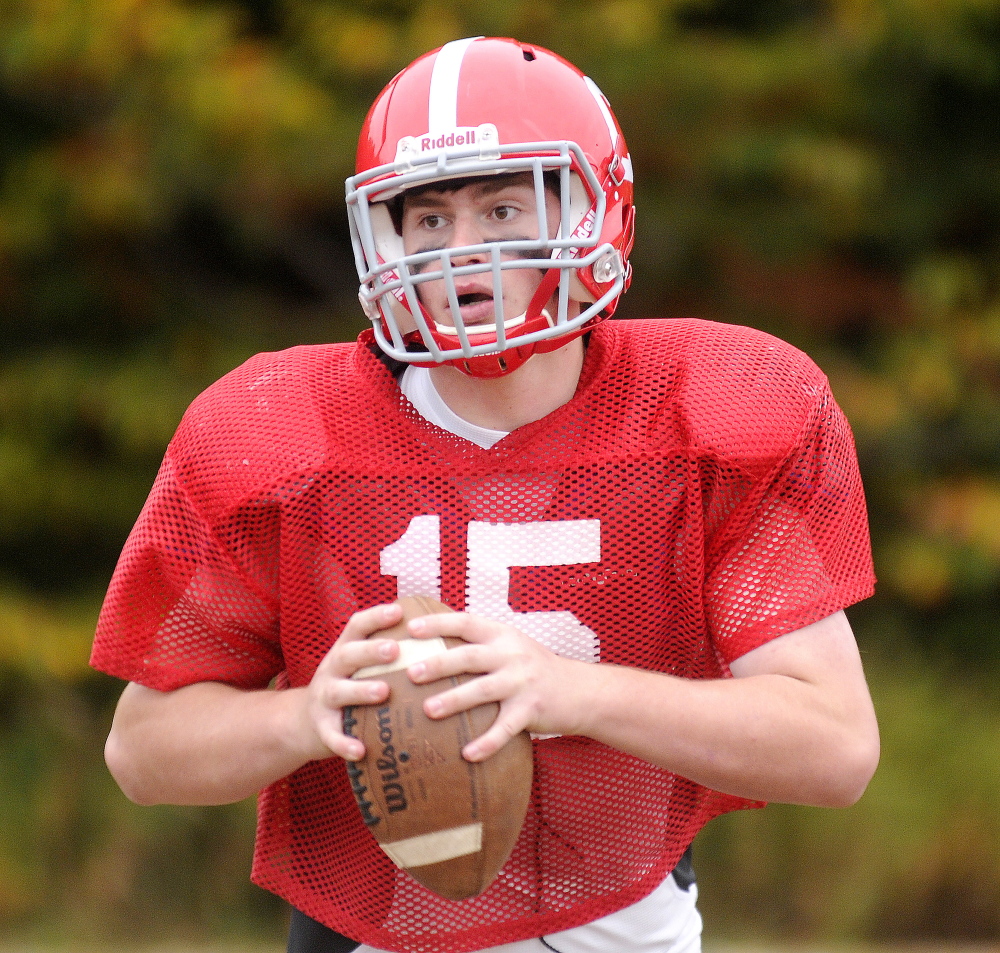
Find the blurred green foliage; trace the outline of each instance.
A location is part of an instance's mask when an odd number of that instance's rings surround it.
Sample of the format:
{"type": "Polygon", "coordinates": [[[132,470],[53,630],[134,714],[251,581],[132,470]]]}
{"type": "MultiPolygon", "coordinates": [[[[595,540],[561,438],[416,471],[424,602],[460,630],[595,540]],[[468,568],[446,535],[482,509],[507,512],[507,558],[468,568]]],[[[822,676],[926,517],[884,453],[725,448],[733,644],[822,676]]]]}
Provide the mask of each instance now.
{"type": "Polygon", "coordinates": [[[395,71],[424,51],[463,34],[512,35],[556,49],[594,76],[614,104],[632,150],[637,178],[638,240],[625,316],[697,316],[757,325],[800,345],[824,367],[854,427],[869,498],[880,594],[851,614],[868,660],[885,736],[884,766],[859,807],[839,813],[780,808],[717,822],[703,837],[704,902],[712,928],[807,937],[998,936],[1000,717],[992,687],[1000,666],[1000,364],[1000,3],[995,0],[513,0],[480,5],[441,0],[0,0],[0,665],[0,922],[14,931],[96,937],[134,933],[279,931],[279,907],[247,886],[249,807],[204,811],[132,808],[107,779],[99,754],[119,686],[85,667],[94,619],[113,565],[183,408],[202,387],[258,350],[354,336],[362,326],[342,198],[358,129],[370,100],[395,71]]]}

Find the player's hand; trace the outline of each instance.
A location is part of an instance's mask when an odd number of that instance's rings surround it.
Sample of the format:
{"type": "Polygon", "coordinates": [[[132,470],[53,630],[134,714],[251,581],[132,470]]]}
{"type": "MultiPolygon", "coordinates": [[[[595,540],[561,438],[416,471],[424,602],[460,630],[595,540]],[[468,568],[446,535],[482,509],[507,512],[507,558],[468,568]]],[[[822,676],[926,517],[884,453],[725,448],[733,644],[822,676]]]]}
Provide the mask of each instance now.
{"type": "Polygon", "coordinates": [[[360,668],[392,662],[399,653],[398,643],[391,639],[372,638],[381,630],[389,628],[398,623],[403,613],[397,604],[377,606],[357,612],[349,620],[338,639],[320,663],[308,687],[301,719],[301,732],[312,760],[319,760],[335,755],[353,761],[363,756],[364,747],[361,741],[345,734],[343,728],[343,709],[349,706],[381,703],[388,697],[388,685],[382,680],[352,680],[351,676],[360,668]]]}
{"type": "Polygon", "coordinates": [[[589,666],[562,658],[514,627],[466,613],[425,615],[408,623],[409,632],[416,637],[459,637],[468,643],[414,664],[408,670],[409,677],[418,684],[464,673],[480,676],[427,699],[424,710],[431,718],[440,718],[490,702],[498,702],[501,710],[490,729],[465,747],[463,754],[470,762],[487,759],[522,730],[543,734],[574,733],[577,723],[577,706],[585,700],[581,677],[589,666]]]}

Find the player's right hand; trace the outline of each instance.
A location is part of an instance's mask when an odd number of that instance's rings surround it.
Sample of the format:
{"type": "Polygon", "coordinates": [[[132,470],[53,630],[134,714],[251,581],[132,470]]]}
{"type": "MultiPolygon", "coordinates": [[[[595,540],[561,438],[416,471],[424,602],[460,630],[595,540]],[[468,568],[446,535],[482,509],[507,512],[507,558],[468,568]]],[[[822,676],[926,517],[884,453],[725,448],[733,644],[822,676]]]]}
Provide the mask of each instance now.
{"type": "Polygon", "coordinates": [[[399,653],[398,641],[369,637],[396,624],[402,619],[402,609],[396,604],[377,606],[359,611],[350,618],[338,639],[319,664],[305,694],[301,728],[310,760],[319,760],[336,755],[352,762],[364,756],[364,747],[361,741],[345,734],[343,728],[343,709],[348,706],[375,704],[386,700],[389,688],[382,680],[352,680],[351,676],[360,668],[392,662],[399,653]]]}

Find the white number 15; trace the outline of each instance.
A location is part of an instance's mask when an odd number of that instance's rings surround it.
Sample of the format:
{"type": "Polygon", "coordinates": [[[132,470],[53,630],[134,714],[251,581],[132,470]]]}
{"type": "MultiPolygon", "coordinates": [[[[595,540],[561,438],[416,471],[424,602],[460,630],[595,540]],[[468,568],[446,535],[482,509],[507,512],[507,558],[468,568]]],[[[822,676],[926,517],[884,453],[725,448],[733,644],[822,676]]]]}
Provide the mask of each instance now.
{"type": "MultiPolygon", "coordinates": [[[[515,612],[509,605],[510,568],[552,566],[599,562],[601,558],[600,520],[569,520],[503,524],[470,521],[467,536],[467,610],[471,613],[514,626],[559,655],[581,661],[595,662],[599,660],[599,641],[597,635],[568,611],[515,612]]],[[[435,515],[414,516],[403,536],[381,550],[380,573],[397,577],[397,596],[426,595],[441,599],[441,546],[439,517],[435,515]]]]}

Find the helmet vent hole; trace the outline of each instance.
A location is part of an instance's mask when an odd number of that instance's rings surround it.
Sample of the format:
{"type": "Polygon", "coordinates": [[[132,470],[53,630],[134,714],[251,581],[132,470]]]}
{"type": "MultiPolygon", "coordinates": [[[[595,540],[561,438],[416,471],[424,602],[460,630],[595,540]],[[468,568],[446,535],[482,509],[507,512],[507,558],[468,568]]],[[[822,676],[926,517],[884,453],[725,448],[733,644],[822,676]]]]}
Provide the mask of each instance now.
{"type": "Polygon", "coordinates": [[[526,48],[522,48],[522,51],[524,59],[529,62],[534,61],[536,57],[535,53],[531,50],[526,48]]]}

